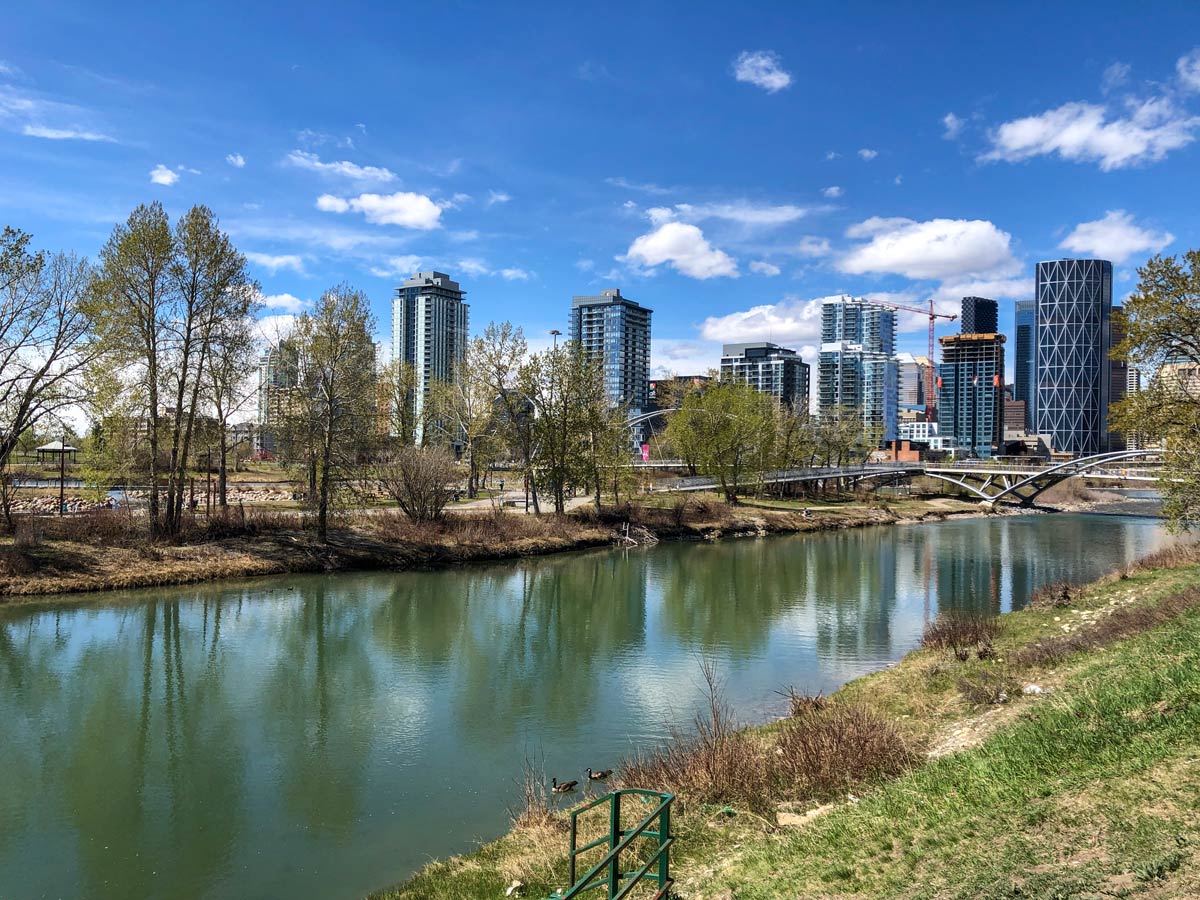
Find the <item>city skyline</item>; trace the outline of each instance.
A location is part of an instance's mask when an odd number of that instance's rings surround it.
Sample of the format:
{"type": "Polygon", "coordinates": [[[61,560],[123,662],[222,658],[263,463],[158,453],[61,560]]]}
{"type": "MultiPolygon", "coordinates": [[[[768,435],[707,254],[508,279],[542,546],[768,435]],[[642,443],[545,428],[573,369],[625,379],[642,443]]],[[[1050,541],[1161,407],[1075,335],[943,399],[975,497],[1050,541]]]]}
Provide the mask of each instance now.
{"type": "MultiPolygon", "coordinates": [[[[619,286],[655,309],[653,376],[717,367],[723,344],[771,340],[816,363],[821,299],[843,293],[918,303],[932,295],[948,311],[975,294],[1000,300],[1001,331],[1008,331],[1015,299],[1032,299],[1034,263],[1065,256],[1112,259],[1115,304],[1133,287],[1133,268],[1153,253],[1184,250],[1199,215],[1177,188],[1194,167],[1200,108],[1200,56],[1193,40],[1200,11],[1179,6],[1169,26],[1117,9],[1103,30],[1079,31],[1076,8],[1027,8],[1027,14],[943,11],[944,53],[929,61],[909,59],[903,38],[920,24],[899,10],[872,8],[870,16],[844,18],[816,9],[803,29],[787,28],[789,9],[763,4],[755,17],[707,7],[681,21],[669,5],[643,12],[639,29],[622,28],[621,17],[568,9],[514,14],[472,9],[454,68],[393,67],[391,32],[459,32],[450,12],[357,6],[330,17],[292,22],[218,3],[199,14],[134,7],[105,12],[109,26],[98,39],[87,9],[17,9],[0,40],[0,200],[5,222],[32,232],[37,246],[95,254],[111,228],[137,203],[159,198],[173,214],[192,202],[207,202],[251,261],[274,316],[294,316],[330,284],[348,280],[368,291],[384,342],[393,288],[415,270],[446,270],[471,291],[474,322],[514,319],[539,349],[564,322],[563,298],[619,286]],[[605,143],[579,137],[609,133],[639,149],[618,162],[605,143]],[[135,57],[114,52],[114,42],[136,26],[146,50],[135,57]],[[540,50],[524,67],[511,66],[511,46],[533,40],[540,50]],[[763,137],[751,147],[728,138],[748,117],[763,137]],[[226,54],[219,74],[199,48],[215,44],[226,54]],[[1018,64],[1006,52],[1013,40],[1030,50],[1018,64]],[[275,33],[266,51],[248,36],[275,33]],[[983,28],[989,42],[956,40],[983,28]],[[863,117],[864,103],[887,114],[863,117]],[[1063,28],[1080,40],[1061,43],[1063,28]]],[[[921,353],[924,321],[900,313],[896,349],[921,353]]]]}

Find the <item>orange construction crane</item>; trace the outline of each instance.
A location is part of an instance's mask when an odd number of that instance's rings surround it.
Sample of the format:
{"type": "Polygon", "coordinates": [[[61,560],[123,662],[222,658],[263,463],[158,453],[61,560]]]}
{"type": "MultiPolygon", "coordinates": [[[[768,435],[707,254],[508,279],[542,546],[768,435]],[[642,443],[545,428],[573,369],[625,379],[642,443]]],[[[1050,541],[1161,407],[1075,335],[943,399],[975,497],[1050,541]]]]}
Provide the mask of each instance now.
{"type": "Polygon", "coordinates": [[[928,317],[928,357],[929,363],[925,377],[925,394],[926,422],[934,422],[936,406],[936,397],[935,390],[936,378],[934,370],[935,366],[935,320],[939,318],[952,322],[957,319],[958,315],[937,313],[935,310],[932,296],[927,309],[879,300],[871,300],[870,302],[896,309],[917,313],[928,317]]]}

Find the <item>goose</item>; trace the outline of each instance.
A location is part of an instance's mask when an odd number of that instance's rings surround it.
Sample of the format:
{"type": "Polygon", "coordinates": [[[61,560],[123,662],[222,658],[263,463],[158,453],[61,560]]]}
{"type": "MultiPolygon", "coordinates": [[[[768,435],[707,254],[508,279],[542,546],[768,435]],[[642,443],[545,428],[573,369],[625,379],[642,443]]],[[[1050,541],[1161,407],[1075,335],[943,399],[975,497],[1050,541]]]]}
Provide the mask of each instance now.
{"type": "Polygon", "coordinates": [[[575,790],[578,783],[577,781],[572,781],[559,783],[556,778],[552,778],[552,791],[555,793],[567,793],[575,790]]]}
{"type": "Polygon", "coordinates": [[[607,780],[612,775],[613,771],[612,769],[601,770],[595,772],[589,767],[587,770],[587,776],[589,780],[598,781],[607,780]]]}

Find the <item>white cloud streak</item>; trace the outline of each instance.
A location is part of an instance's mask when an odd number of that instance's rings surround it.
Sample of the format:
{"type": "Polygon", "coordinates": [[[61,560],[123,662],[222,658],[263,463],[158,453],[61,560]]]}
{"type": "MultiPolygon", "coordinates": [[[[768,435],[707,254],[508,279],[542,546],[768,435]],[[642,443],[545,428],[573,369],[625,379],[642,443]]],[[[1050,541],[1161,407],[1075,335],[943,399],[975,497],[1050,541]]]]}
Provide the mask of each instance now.
{"type": "Polygon", "coordinates": [[[398,177],[386,167],[362,166],[346,160],[324,162],[316,154],[308,151],[293,150],[284,157],[284,164],[297,168],[314,172],[326,177],[341,177],[358,182],[390,183],[398,177]]]}

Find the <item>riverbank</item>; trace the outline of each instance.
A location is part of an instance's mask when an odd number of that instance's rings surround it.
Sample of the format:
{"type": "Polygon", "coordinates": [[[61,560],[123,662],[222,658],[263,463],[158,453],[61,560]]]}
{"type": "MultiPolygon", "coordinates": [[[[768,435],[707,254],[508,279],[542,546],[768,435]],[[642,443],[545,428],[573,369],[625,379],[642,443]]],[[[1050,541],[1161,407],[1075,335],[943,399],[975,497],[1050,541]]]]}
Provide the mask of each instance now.
{"type": "Polygon", "coordinates": [[[712,499],[683,497],[660,506],[636,506],[596,513],[591,507],[562,516],[531,516],[515,513],[455,514],[437,523],[415,524],[395,511],[383,510],[343,515],[325,543],[318,542],[301,515],[248,509],[188,530],[177,544],[149,544],[136,519],[119,512],[94,512],[72,517],[35,519],[26,533],[0,539],[0,604],[52,595],[174,585],[289,573],[423,569],[662,540],[711,540],[740,536],[810,532],[987,515],[976,503],[951,498],[901,499],[873,503],[815,501],[810,504],[762,502],[731,506],[712,499]]]}
{"type": "MultiPolygon", "coordinates": [[[[947,620],[898,665],[851,682],[828,698],[793,697],[789,716],[771,725],[739,731],[706,729],[717,739],[683,741],[620,767],[615,784],[653,778],[652,787],[678,791],[673,864],[677,895],[688,900],[753,900],[800,896],[810,898],[1195,897],[1200,891],[1200,547],[1172,548],[1081,588],[1057,586],[1038,592],[1028,609],[985,621],[947,620]]],[[[559,816],[526,816],[510,834],[467,855],[431,865],[407,883],[377,896],[394,900],[475,900],[501,896],[517,880],[525,897],[542,898],[565,884],[565,834],[559,816]]]]}

